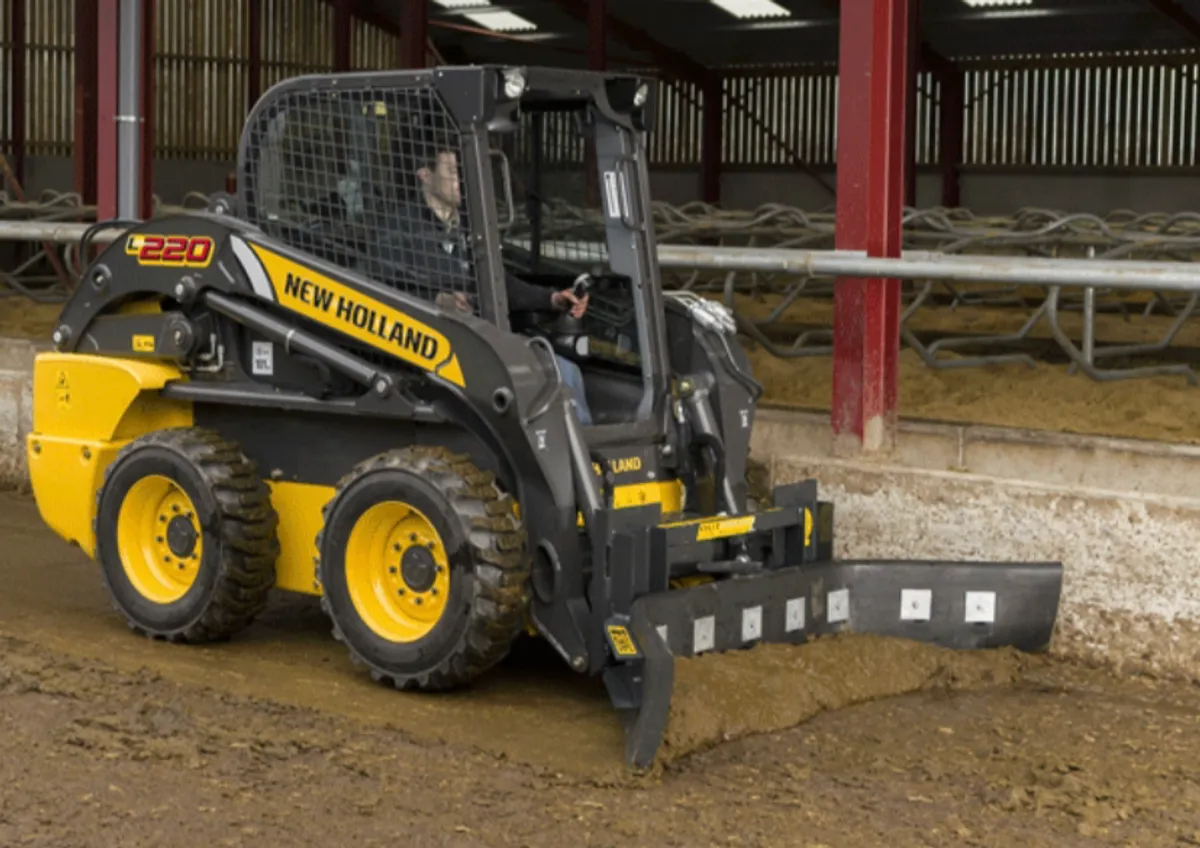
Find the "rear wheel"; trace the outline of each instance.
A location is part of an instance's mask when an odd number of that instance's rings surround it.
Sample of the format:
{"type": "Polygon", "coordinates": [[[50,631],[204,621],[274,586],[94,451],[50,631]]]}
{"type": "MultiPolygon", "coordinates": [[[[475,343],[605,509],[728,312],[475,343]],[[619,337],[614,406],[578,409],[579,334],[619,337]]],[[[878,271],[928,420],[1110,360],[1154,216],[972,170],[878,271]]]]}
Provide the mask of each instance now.
{"type": "Polygon", "coordinates": [[[389,682],[398,688],[449,689],[469,682],[504,659],[521,629],[528,598],[528,564],[511,497],[501,493],[492,474],[479,469],[469,458],[440,448],[412,447],[383,453],[361,463],[339,483],[335,495],[325,507],[324,526],[317,540],[323,607],[332,620],[334,636],[346,645],[355,662],[367,666],[375,680],[389,682]]]}
{"type": "Polygon", "coordinates": [[[95,521],[96,553],[102,577],[114,605],[134,631],[153,637],[181,642],[205,642],[228,638],[248,625],[263,608],[274,581],[279,545],[276,533],[278,519],[256,467],[235,444],[204,428],[181,428],[154,432],[127,444],[109,467],[99,494],[95,521]]]}

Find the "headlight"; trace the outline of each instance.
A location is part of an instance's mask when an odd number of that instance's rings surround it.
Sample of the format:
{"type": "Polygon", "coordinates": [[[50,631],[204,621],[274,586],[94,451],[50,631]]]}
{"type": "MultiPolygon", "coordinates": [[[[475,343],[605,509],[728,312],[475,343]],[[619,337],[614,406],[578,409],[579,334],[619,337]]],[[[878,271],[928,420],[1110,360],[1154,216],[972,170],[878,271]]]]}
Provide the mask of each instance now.
{"type": "Polygon", "coordinates": [[[635,107],[639,108],[643,106],[648,98],[649,89],[647,83],[641,83],[636,89],[633,101],[635,107]]]}
{"type": "Polygon", "coordinates": [[[521,71],[514,69],[504,71],[504,93],[507,98],[512,99],[516,99],[520,97],[525,90],[526,82],[524,75],[521,71]]]}

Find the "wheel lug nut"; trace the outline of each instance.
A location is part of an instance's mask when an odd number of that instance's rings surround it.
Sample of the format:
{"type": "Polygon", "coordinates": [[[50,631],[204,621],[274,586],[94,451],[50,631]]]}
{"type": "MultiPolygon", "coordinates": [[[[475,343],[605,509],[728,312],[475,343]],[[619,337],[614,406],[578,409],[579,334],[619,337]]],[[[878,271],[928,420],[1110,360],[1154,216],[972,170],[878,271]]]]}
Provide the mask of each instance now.
{"type": "Polygon", "coordinates": [[[409,538],[410,542],[416,542],[418,537],[416,533],[410,533],[409,538]]]}
{"type": "Polygon", "coordinates": [[[398,553],[401,549],[401,545],[398,543],[394,543],[393,546],[393,551],[398,553]]]}
{"type": "Polygon", "coordinates": [[[398,595],[403,596],[405,595],[405,591],[403,588],[399,589],[398,590],[398,595]]]}
{"type": "Polygon", "coordinates": [[[423,601],[421,597],[416,597],[414,600],[417,605],[422,605],[423,601]]]}
{"type": "Polygon", "coordinates": [[[394,574],[393,575],[397,573],[397,568],[394,566],[388,568],[390,574],[394,574]]]}
{"type": "Polygon", "coordinates": [[[180,507],[177,505],[173,505],[172,508],[173,512],[178,513],[180,512],[180,507]]]}
{"type": "Polygon", "coordinates": [[[161,544],[164,540],[162,536],[157,536],[156,538],[156,542],[161,544]]]}
{"type": "Polygon", "coordinates": [[[427,547],[431,550],[435,548],[435,543],[434,541],[430,541],[427,543],[427,547]]]}
{"type": "Polygon", "coordinates": [[[437,588],[433,588],[429,591],[431,591],[431,595],[436,596],[438,595],[438,591],[437,588]]]}

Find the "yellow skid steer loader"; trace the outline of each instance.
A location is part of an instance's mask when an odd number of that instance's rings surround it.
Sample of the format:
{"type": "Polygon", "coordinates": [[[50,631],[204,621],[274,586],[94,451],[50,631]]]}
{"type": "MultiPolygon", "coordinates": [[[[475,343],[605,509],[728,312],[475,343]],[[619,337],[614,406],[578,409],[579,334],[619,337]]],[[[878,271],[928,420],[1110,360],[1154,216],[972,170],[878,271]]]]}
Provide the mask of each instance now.
{"type": "Polygon", "coordinates": [[[477,67],[296,77],[269,90],[248,116],[240,145],[237,192],[194,214],[96,224],[82,240],[86,251],[104,226],[122,233],[88,266],[35,367],[34,429],[27,442],[32,485],[44,522],[95,559],[115,606],[137,633],[182,643],[230,638],[253,620],[273,588],[320,596],[336,637],[373,677],[402,689],[440,690],[464,685],[497,664],[527,627],[536,630],[576,672],[600,676],[626,721],[627,763],[647,767],[662,741],[676,658],[852,629],[965,648],[1048,645],[1062,585],[1059,563],[846,562],[833,558],[833,510],[811,481],[776,487],[766,503],[751,503],[746,482],[751,430],[760,393],[729,312],[707,299],[661,289],[651,220],[645,142],[656,104],[653,81],[636,75],[535,68],[477,67]]]}

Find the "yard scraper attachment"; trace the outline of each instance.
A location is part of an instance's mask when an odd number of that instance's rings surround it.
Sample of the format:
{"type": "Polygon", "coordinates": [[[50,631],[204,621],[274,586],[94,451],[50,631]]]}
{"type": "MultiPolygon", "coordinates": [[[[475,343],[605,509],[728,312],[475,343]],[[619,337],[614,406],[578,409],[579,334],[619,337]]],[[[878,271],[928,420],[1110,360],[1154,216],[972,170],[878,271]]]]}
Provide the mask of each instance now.
{"type": "Polygon", "coordinates": [[[247,118],[241,144],[237,196],[219,198],[209,211],[130,224],[87,268],[34,371],[34,428],[27,442],[31,481],[44,522],[95,558],[115,607],[138,633],[175,642],[229,639],[253,621],[273,589],[318,595],[336,636],[372,677],[401,689],[442,690],[465,685],[501,662],[523,630],[534,629],[579,673],[602,675],[615,704],[630,715],[627,755],[633,767],[652,762],[670,706],[674,658],[850,628],[962,648],[1046,645],[1057,613],[1060,566],[834,561],[832,513],[811,482],[778,487],[767,504],[748,497],[747,466],[759,388],[725,308],[692,294],[663,292],[658,270],[644,146],[656,105],[652,81],[634,75],[487,66],[297,78],[271,88],[247,118]]]}
{"type": "MultiPolygon", "coordinates": [[[[709,541],[708,552],[727,557],[720,549],[731,545],[755,552],[755,564],[728,578],[687,588],[641,593],[627,606],[628,614],[611,617],[606,624],[612,654],[619,662],[604,672],[609,692],[625,723],[627,764],[638,769],[651,766],[664,736],[671,710],[675,658],[750,648],[761,643],[801,643],[814,636],[842,632],[868,633],[909,639],[956,649],[981,649],[1009,646],[1033,652],[1049,646],[1062,587],[1060,563],[987,563],[923,561],[836,561],[832,559],[832,505],[817,501],[815,481],[775,488],[775,507],[745,519],[733,518],[672,524],[622,535],[613,562],[631,562],[626,578],[656,570],[645,566],[656,551],[667,551],[668,562],[689,546],[696,556],[702,538],[754,523],[750,534],[709,541]],[[812,516],[819,515],[817,531],[812,533],[812,516]]],[[[698,561],[701,572],[711,565],[698,561]]]]}

